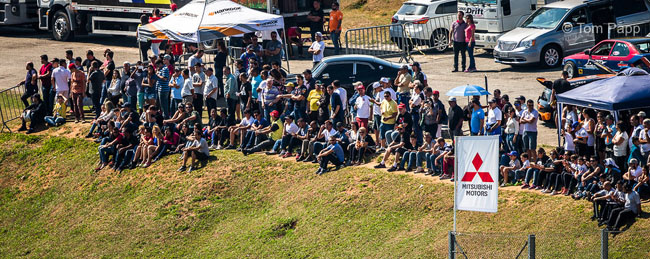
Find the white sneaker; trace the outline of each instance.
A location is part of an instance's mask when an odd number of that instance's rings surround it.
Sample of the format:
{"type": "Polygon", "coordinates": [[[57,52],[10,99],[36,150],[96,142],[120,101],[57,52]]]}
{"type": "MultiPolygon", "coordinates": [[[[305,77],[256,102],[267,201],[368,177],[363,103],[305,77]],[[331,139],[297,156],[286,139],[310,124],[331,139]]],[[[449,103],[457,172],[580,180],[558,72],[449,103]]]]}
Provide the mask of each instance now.
{"type": "Polygon", "coordinates": [[[216,148],[216,150],[220,150],[224,148],[220,145],[217,145],[216,148]]]}

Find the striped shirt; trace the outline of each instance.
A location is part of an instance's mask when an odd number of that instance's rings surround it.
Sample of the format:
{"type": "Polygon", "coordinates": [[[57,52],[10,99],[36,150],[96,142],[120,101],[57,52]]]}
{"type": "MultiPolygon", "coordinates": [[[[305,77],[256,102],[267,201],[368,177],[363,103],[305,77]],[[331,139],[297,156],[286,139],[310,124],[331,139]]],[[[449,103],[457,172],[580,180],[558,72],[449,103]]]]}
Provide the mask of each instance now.
{"type": "Polygon", "coordinates": [[[162,67],[162,68],[157,71],[157,77],[158,75],[156,82],[156,89],[160,92],[168,92],[170,91],[169,84],[169,69],[165,66],[162,67]],[[160,77],[165,77],[161,80],[160,77]]]}

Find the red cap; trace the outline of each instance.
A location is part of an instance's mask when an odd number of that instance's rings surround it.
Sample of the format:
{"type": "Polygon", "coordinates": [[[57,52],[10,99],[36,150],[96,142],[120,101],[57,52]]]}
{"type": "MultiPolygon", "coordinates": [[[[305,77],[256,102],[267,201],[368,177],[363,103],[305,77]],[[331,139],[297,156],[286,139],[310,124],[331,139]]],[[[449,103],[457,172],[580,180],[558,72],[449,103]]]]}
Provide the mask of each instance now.
{"type": "Polygon", "coordinates": [[[72,63],[68,65],[68,69],[71,69],[76,68],[75,64],[73,63],[72,63]]]}
{"type": "Polygon", "coordinates": [[[361,89],[365,90],[365,87],[363,85],[359,85],[357,88],[359,90],[363,90],[361,89]]]}
{"type": "Polygon", "coordinates": [[[399,104],[398,107],[398,108],[403,109],[401,108],[406,108],[406,104],[402,103],[403,104],[399,104]]]}
{"type": "Polygon", "coordinates": [[[439,91],[435,90],[433,92],[434,96],[435,94],[439,95],[439,91]]]}
{"type": "Polygon", "coordinates": [[[271,112],[270,115],[271,116],[277,118],[279,118],[280,114],[277,110],[275,110],[271,112]]]}

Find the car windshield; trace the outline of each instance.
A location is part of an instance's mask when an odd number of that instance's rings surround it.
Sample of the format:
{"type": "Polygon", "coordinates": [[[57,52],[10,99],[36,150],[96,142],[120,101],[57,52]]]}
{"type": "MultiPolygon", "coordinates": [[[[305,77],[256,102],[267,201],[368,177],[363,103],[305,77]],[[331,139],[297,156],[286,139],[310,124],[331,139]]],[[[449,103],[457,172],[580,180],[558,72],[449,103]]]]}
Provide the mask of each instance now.
{"type": "Polygon", "coordinates": [[[324,62],[319,62],[312,70],[312,75],[320,75],[322,71],[326,66],[326,63],[324,62]]]}
{"type": "Polygon", "coordinates": [[[402,7],[398,10],[397,14],[400,15],[422,15],[426,13],[428,8],[428,6],[419,4],[406,3],[402,5],[402,7]]]}
{"type": "Polygon", "coordinates": [[[521,27],[526,28],[551,29],[555,28],[562,20],[562,19],[569,10],[564,8],[548,8],[544,7],[539,9],[533,14],[523,23],[521,27]]]}
{"type": "Polygon", "coordinates": [[[650,42],[645,42],[641,43],[637,43],[636,45],[636,48],[643,54],[649,54],[650,52],[650,42]]]}
{"type": "Polygon", "coordinates": [[[497,4],[497,0],[459,0],[458,2],[462,3],[477,4],[497,4]]]}

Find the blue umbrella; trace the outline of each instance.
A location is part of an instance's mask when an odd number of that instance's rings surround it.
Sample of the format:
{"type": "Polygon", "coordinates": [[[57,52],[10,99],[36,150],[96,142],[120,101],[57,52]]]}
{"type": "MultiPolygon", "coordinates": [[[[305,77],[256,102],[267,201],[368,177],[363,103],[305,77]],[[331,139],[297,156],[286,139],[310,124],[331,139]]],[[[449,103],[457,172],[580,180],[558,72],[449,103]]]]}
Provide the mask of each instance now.
{"type": "Polygon", "coordinates": [[[446,93],[447,96],[472,96],[489,95],[490,93],[480,86],[474,85],[462,85],[464,86],[459,86],[453,89],[446,93]]]}

